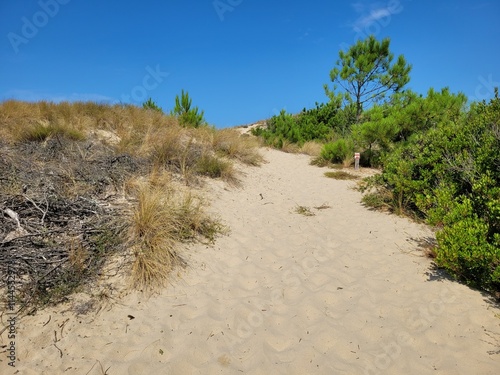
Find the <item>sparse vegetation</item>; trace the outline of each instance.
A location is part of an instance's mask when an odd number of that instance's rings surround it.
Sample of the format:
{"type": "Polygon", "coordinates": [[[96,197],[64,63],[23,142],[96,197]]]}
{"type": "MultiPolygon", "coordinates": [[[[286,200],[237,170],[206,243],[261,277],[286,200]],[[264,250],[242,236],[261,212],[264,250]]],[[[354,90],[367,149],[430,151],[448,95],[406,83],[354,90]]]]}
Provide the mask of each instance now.
{"type": "Polygon", "coordinates": [[[359,178],[359,177],[350,173],[343,171],[334,171],[330,172],[325,172],[325,174],[324,174],[326,177],[335,179],[340,180],[355,180],[359,178]]]}
{"type": "Polygon", "coordinates": [[[309,207],[297,205],[295,208],[295,212],[304,216],[315,216],[315,212],[314,214],[309,207]]]}
{"type": "Polygon", "coordinates": [[[392,205],[392,194],[386,190],[385,194],[379,191],[365,194],[362,198],[362,203],[366,206],[373,209],[384,210],[382,209],[388,210],[392,209],[391,203],[392,205]]]}
{"type": "Polygon", "coordinates": [[[128,259],[122,266],[133,266],[133,284],[142,288],[164,285],[172,269],[183,264],[182,248],[179,244],[190,240],[210,242],[227,230],[220,222],[204,213],[202,200],[186,186],[204,176],[235,182],[238,178],[232,163],[237,161],[256,166],[262,161],[254,141],[227,130],[219,131],[206,126],[196,128],[180,126],[178,119],[154,109],[152,100],[142,108],[129,105],[109,105],[82,102],[57,104],[48,102],[29,103],[11,100],[0,103],[0,258],[0,273],[4,274],[9,260],[13,260],[20,284],[18,296],[27,305],[35,306],[65,301],[71,293],[87,289],[102,276],[103,267],[115,255],[128,259]]]}

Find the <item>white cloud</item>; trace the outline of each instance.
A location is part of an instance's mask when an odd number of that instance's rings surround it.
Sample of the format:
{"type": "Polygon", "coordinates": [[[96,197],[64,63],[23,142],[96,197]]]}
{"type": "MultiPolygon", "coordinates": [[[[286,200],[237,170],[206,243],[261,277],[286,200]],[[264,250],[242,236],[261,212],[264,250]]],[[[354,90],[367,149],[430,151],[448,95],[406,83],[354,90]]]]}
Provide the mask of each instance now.
{"type": "Polygon", "coordinates": [[[363,29],[369,26],[375,22],[385,17],[387,17],[391,15],[391,13],[388,8],[379,8],[377,9],[371,10],[369,14],[368,15],[364,15],[360,17],[354,22],[353,27],[355,31],[358,31],[359,29],[363,29]]]}
{"type": "Polygon", "coordinates": [[[357,15],[357,19],[353,22],[349,23],[349,26],[357,33],[370,27],[371,24],[379,23],[385,26],[390,21],[391,15],[399,13],[403,10],[402,0],[367,1],[359,0],[350,4],[357,15]]]}

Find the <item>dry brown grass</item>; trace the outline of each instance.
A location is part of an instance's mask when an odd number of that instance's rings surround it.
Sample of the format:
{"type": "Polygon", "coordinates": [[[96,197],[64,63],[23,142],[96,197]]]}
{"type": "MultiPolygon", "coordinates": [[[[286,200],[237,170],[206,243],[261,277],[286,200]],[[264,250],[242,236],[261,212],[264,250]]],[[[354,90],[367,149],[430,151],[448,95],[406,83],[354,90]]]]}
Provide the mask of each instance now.
{"type": "MultiPolygon", "coordinates": [[[[3,172],[7,176],[0,192],[5,200],[14,201],[20,197],[26,181],[18,178],[20,171],[27,175],[29,169],[36,165],[39,170],[50,166],[50,174],[44,175],[48,180],[44,186],[52,186],[67,199],[75,199],[85,194],[86,202],[101,202],[103,207],[108,207],[108,198],[118,200],[113,208],[122,214],[133,205],[130,213],[125,220],[128,224],[127,235],[104,232],[98,235],[92,245],[102,258],[109,256],[105,250],[111,247],[112,240],[114,250],[134,253],[133,268],[134,285],[144,287],[165,285],[171,270],[183,265],[184,261],[178,246],[180,242],[199,240],[209,242],[226,229],[216,219],[212,219],[204,213],[202,201],[184,185],[173,181],[189,182],[198,175],[235,182],[237,174],[233,163],[237,161],[249,165],[259,165],[263,160],[258,151],[258,138],[240,136],[238,131],[231,129],[218,130],[208,127],[193,129],[181,127],[175,117],[129,105],[107,105],[90,102],[64,103],[39,102],[31,103],[9,100],[0,103],[0,145],[2,149],[3,172]],[[34,160],[20,158],[27,150],[34,160]],[[10,149],[17,162],[10,161],[10,149]],[[65,163],[58,162],[64,156],[65,163]]],[[[91,255],[85,242],[75,237],[66,250],[69,263],[74,270],[87,269],[91,255]]],[[[30,195],[38,192],[42,203],[47,192],[30,191],[30,195]]],[[[121,229],[124,220],[115,226],[121,229]]]]}
{"type": "Polygon", "coordinates": [[[344,168],[348,168],[352,166],[354,164],[354,160],[353,157],[349,156],[345,156],[347,157],[343,160],[342,164],[344,168]]]}
{"type": "Polygon", "coordinates": [[[299,153],[300,151],[300,147],[295,143],[290,142],[287,140],[283,140],[282,144],[281,151],[288,153],[299,153]]]}
{"type": "Polygon", "coordinates": [[[238,160],[244,164],[256,166],[261,164],[263,160],[262,156],[258,153],[259,141],[256,137],[243,136],[235,129],[224,129],[212,131],[211,138],[214,151],[230,158],[238,160]]]}
{"type": "Polygon", "coordinates": [[[156,171],[147,179],[138,179],[129,183],[129,189],[131,193],[135,194],[137,202],[130,217],[129,243],[135,256],[132,272],[133,286],[147,288],[163,287],[168,280],[172,270],[180,266],[184,266],[185,262],[179,250],[178,243],[192,240],[213,241],[217,234],[226,232],[224,226],[217,220],[209,218],[203,210],[202,200],[186,189],[175,185],[169,173],[165,171],[156,171]]]}
{"type": "Polygon", "coordinates": [[[300,153],[301,153],[314,157],[318,157],[320,156],[323,145],[320,143],[313,141],[307,141],[300,149],[300,153]]]}
{"type": "Polygon", "coordinates": [[[164,284],[171,270],[175,266],[180,264],[180,259],[174,251],[173,232],[173,224],[169,215],[170,209],[164,198],[164,193],[159,190],[153,189],[149,187],[143,187],[138,193],[138,202],[131,219],[130,236],[130,241],[135,257],[132,271],[133,275],[133,282],[135,286],[146,287],[150,286],[152,287],[159,286],[164,284]]]}
{"type": "MultiPolygon", "coordinates": [[[[173,171],[179,173],[188,180],[191,173],[195,172],[199,160],[206,165],[207,155],[213,154],[236,160],[248,165],[260,165],[264,159],[258,152],[259,141],[254,137],[243,137],[236,129],[226,129],[218,130],[209,127],[191,128],[181,127],[175,117],[165,115],[157,111],[148,111],[138,107],[129,105],[109,105],[90,102],[62,103],[40,102],[32,103],[11,100],[0,103],[0,137],[7,143],[42,141],[52,137],[65,137],[71,140],[80,140],[93,135],[111,145],[117,153],[134,155],[151,159],[154,165],[167,166],[173,171]]],[[[235,179],[228,162],[220,161],[221,165],[228,165],[224,174],[227,181],[235,179]]],[[[217,174],[207,173],[216,177],[221,177],[217,174]]]]}

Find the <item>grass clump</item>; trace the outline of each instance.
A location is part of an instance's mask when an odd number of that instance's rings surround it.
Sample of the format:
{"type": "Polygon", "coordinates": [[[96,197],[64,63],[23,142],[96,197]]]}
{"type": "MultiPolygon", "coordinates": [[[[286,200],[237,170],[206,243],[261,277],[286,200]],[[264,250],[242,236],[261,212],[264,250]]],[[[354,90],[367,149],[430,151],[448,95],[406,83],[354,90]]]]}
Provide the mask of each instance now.
{"type": "Polygon", "coordinates": [[[315,216],[315,215],[311,210],[309,207],[305,206],[297,205],[295,209],[295,212],[304,216],[315,216]]]}
{"type": "Polygon", "coordinates": [[[60,124],[45,124],[39,123],[32,126],[26,128],[19,132],[17,136],[17,140],[21,142],[41,142],[46,140],[52,137],[63,137],[69,140],[80,141],[85,139],[85,135],[81,132],[76,129],[71,128],[60,124]]]}
{"type": "Polygon", "coordinates": [[[373,209],[382,210],[390,210],[392,206],[392,195],[388,194],[388,191],[385,195],[379,191],[377,192],[373,192],[365,194],[362,198],[362,202],[365,206],[373,209]]]}
{"type": "Polygon", "coordinates": [[[313,157],[316,158],[320,156],[321,152],[323,146],[322,143],[315,141],[308,141],[303,144],[299,151],[300,153],[308,155],[313,157]]]}
{"type": "Polygon", "coordinates": [[[376,175],[374,176],[368,177],[359,182],[357,189],[362,193],[364,193],[362,199],[362,204],[371,209],[385,211],[394,211],[394,197],[393,193],[389,190],[383,187],[380,183],[380,175],[376,175]]]}
{"type": "Polygon", "coordinates": [[[335,171],[331,172],[325,172],[324,175],[329,178],[332,178],[338,180],[354,180],[358,179],[358,176],[356,176],[350,173],[343,171],[335,171]]]}
{"type": "Polygon", "coordinates": [[[224,129],[212,131],[211,136],[213,150],[217,153],[239,161],[246,165],[259,166],[263,161],[263,157],[258,152],[258,148],[259,144],[257,139],[254,137],[243,137],[236,129],[224,129]]]}
{"type": "Polygon", "coordinates": [[[178,243],[195,240],[213,242],[217,234],[224,233],[225,228],[218,220],[212,219],[205,213],[202,207],[202,201],[191,193],[175,187],[168,173],[164,172],[156,175],[152,175],[148,181],[140,181],[133,183],[137,202],[130,219],[129,242],[135,256],[132,271],[133,286],[152,288],[164,286],[173,270],[177,267],[185,265],[185,261],[178,247],[178,243]]]}
{"type": "Polygon", "coordinates": [[[222,178],[223,180],[230,181],[235,179],[233,165],[231,162],[210,154],[205,154],[197,161],[196,168],[196,172],[202,175],[207,176],[211,178],[222,178]]]}

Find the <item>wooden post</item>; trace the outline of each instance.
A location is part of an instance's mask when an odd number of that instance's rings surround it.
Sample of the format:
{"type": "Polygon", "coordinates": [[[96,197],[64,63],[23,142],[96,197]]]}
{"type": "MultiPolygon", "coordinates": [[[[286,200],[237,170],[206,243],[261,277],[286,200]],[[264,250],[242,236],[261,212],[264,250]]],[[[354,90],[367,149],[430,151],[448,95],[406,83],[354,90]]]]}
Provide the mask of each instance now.
{"type": "Polygon", "coordinates": [[[354,155],[355,161],[355,170],[358,170],[359,168],[360,153],[355,153],[355,157],[354,155]]]}

